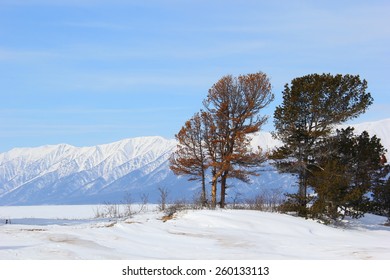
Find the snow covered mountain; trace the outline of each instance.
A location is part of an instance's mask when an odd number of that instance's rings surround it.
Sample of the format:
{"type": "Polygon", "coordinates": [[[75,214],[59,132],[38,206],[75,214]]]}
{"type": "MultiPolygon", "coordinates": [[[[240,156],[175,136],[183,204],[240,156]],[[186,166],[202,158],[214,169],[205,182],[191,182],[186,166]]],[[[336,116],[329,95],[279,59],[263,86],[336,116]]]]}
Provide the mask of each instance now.
{"type": "Polygon", "coordinates": [[[76,147],[64,144],[31,148],[17,148],[0,155],[0,204],[40,204],[90,202],[102,202],[116,196],[118,191],[123,198],[123,189],[131,189],[140,186],[145,186],[146,179],[157,184],[167,176],[167,160],[176,146],[176,142],[159,137],[143,137],[139,138],[128,139],[108,144],[91,147],[76,147]]]}
{"type": "MultiPolygon", "coordinates": [[[[351,126],[355,128],[355,134],[359,134],[363,132],[363,131],[367,131],[371,137],[375,135],[380,139],[381,139],[381,143],[387,150],[386,156],[389,161],[390,159],[390,119],[386,119],[382,120],[373,122],[368,122],[352,125],[349,126],[351,126]]],[[[340,127],[346,128],[349,125],[344,125],[340,127]]]]}
{"type": "MultiPolygon", "coordinates": [[[[87,147],[76,147],[65,144],[45,146],[33,148],[17,148],[4,153],[0,154],[0,205],[60,204],[75,204],[117,202],[123,201],[126,194],[131,194],[133,200],[138,201],[141,194],[147,194],[150,202],[156,202],[158,198],[157,187],[168,188],[170,199],[183,198],[192,198],[199,188],[199,184],[195,182],[188,182],[186,177],[177,177],[169,169],[168,159],[176,146],[176,141],[165,139],[161,137],[138,137],[140,138],[127,139],[109,144],[87,147]]],[[[263,189],[278,189],[284,192],[295,191],[294,180],[290,175],[280,174],[271,166],[266,164],[261,170],[261,176],[253,178],[253,184],[249,185],[232,181],[230,195],[235,196],[234,191],[239,189],[240,193],[256,193],[263,189]]],[[[372,135],[376,134],[382,140],[382,144],[390,151],[390,119],[355,125],[357,134],[366,129],[372,135]]],[[[270,133],[262,132],[253,137],[252,145],[268,150],[280,144],[272,138],[270,133]]]]}

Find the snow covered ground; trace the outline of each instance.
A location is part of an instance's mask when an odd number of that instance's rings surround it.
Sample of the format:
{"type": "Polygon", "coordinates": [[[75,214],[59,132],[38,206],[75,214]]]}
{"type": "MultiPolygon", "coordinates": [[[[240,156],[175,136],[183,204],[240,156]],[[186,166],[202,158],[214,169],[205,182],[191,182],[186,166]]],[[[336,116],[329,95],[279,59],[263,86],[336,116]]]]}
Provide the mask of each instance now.
{"type": "Polygon", "coordinates": [[[57,260],[74,259],[143,259],[174,259],[178,260],[193,259],[251,259],[284,260],[334,260],[379,259],[390,260],[390,227],[383,225],[386,218],[370,215],[355,221],[346,221],[342,227],[337,228],[323,225],[313,221],[281,214],[242,210],[190,210],[181,212],[172,219],[164,222],[160,218],[164,215],[150,207],[148,211],[136,215],[130,219],[119,221],[111,221],[107,219],[95,219],[96,206],[87,205],[83,206],[34,206],[0,207],[0,259],[6,260],[21,259],[57,260]],[[11,219],[12,224],[5,224],[5,219],[11,219]]]}

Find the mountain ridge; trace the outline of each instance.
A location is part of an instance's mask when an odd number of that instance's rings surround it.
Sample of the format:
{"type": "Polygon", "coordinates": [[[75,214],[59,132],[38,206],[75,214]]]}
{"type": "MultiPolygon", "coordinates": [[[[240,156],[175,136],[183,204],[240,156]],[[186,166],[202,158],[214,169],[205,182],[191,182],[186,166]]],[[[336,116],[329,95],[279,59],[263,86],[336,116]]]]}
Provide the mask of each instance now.
{"type": "MultiPolygon", "coordinates": [[[[176,176],[170,171],[168,159],[176,147],[176,140],[164,138],[160,136],[149,136],[124,139],[116,142],[88,147],[76,147],[68,144],[48,145],[31,148],[15,148],[7,152],[0,154],[0,205],[37,204],[47,204],[102,203],[107,200],[120,201],[128,192],[137,197],[142,193],[149,193],[151,202],[158,199],[156,191],[157,187],[165,187],[169,189],[172,197],[192,197],[200,186],[195,182],[188,182],[186,176],[176,176]]],[[[294,186],[294,176],[287,174],[279,174],[271,165],[267,164],[261,171],[261,176],[252,179],[253,185],[246,185],[236,181],[232,181],[232,189],[238,189],[243,192],[253,192],[266,188],[279,188],[286,192],[294,186]]],[[[350,125],[355,127],[355,133],[360,133],[365,129],[372,137],[375,133],[387,150],[388,157],[390,148],[390,118],[381,121],[350,125]]],[[[260,146],[264,150],[270,150],[281,143],[273,138],[269,132],[260,132],[253,136],[251,143],[254,147],[260,146]]]]}
{"type": "MultiPolygon", "coordinates": [[[[32,193],[42,193],[41,189],[46,189],[50,193],[54,194],[61,191],[65,195],[78,190],[80,194],[91,192],[92,187],[96,191],[133,171],[146,166],[162,156],[166,161],[176,145],[176,141],[157,137],[143,137],[131,138],[111,143],[89,147],[76,147],[65,144],[54,145],[31,148],[17,148],[0,155],[0,202],[12,203],[11,198],[19,201],[18,196],[23,197],[23,203],[28,201],[31,196],[31,189],[35,189],[32,193]]],[[[149,172],[153,171],[153,166],[149,166],[149,172]]],[[[42,199],[42,203],[51,200],[42,199]]]]}

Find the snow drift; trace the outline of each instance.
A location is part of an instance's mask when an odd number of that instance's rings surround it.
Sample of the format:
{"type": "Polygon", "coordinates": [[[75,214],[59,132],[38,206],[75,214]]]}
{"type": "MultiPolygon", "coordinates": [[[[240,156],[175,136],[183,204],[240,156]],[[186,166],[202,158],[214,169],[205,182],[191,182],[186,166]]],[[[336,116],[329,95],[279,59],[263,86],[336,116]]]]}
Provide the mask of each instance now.
{"type": "Polygon", "coordinates": [[[323,225],[314,221],[282,214],[243,210],[190,210],[178,213],[173,219],[163,223],[161,219],[162,213],[151,210],[139,214],[128,220],[122,221],[101,221],[88,218],[87,210],[92,210],[92,206],[24,206],[20,207],[1,207],[0,211],[5,215],[9,214],[14,218],[12,224],[0,224],[0,239],[4,245],[0,245],[0,259],[105,259],[135,259],[144,260],[149,259],[192,260],[196,259],[269,260],[339,260],[390,259],[389,227],[381,225],[387,218],[370,215],[358,220],[346,221],[343,227],[337,228],[323,225]],[[59,220],[54,217],[79,217],[73,220],[59,220]]]}

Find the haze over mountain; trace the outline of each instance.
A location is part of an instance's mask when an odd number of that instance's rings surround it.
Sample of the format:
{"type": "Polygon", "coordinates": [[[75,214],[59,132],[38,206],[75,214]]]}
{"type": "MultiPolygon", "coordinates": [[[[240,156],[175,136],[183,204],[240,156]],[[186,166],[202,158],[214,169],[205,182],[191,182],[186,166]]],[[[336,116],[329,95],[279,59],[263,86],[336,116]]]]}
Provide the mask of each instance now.
{"type": "MultiPolygon", "coordinates": [[[[146,193],[149,197],[149,202],[156,202],[158,198],[157,188],[162,187],[168,189],[170,199],[191,198],[199,191],[199,182],[188,182],[186,177],[177,177],[169,169],[168,159],[176,147],[176,141],[156,136],[127,139],[112,143],[90,147],[76,147],[66,144],[52,145],[33,148],[16,148],[0,154],[0,205],[69,204],[77,204],[115,202],[122,202],[128,193],[134,201],[139,201],[141,195],[146,193]]],[[[242,195],[255,193],[265,189],[276,189],[282,192],[290,192],[295,190],[294,177],[287,174],[279,174],[270,164],[265,164],[261,169],[259,177],[253,177],[252,184],[247,184],[236,181],[231,182],[229,195],[232,199],[238,191],[242,195]]],[[[375,134],[381,139],[384,146],[390,151],[390,119],[355,125],[357,134],[366,129],[371,136],[375,134]]],[[[274,148],[279,143],[267,132],[262,132],[254,136],[252,146],[259,146],[265,150],[274,148]]]]}

